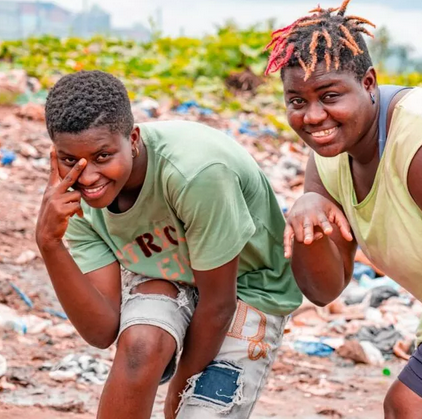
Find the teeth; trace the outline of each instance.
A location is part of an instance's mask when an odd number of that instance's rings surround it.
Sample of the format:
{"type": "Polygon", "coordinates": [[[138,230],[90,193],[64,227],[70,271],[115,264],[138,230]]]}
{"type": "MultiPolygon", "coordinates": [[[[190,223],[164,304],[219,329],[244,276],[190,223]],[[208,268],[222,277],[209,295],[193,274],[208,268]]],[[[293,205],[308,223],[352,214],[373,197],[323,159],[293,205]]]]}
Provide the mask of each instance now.
{"type": "Polygon", "coordinates": [[[90,193],[95,193],[101,190],[101,188],[102,190],[104,186],[99,186],[101,187],[93,188],[89,188],[91,189],[85,188],[85,192],[90,193]]]}
{"type": "Polygon", "coordinates": [[[326,130],[313,133],[311,134],[315,137],[322,137],[327,136],[333,133],[336,129],[336,127],[334,127],[334,128],[326,130]]]}

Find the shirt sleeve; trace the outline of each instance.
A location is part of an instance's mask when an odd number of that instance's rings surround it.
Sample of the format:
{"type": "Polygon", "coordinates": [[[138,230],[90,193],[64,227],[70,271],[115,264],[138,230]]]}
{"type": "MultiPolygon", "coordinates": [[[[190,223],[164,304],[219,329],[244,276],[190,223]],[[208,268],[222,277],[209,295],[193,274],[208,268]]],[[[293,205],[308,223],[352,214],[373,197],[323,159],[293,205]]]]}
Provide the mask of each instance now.
{"type": "Polygon", "coordinates": [[[255,226],[243,194],[239,178],[234,172],[222,164],[215,164],[204,169],[187,183],[177,200],[175,207],[178,217],[184,224],[187,244],[192,268],[201,271],[214,269],[227,263],[238,255],[255,232],[255,226]]]}
{"type": "Polygon", "coordinates": [[[76,263],[84,274],[91,272],[113,263],[116,259],[111,249],[95,231],[86,219],[74,216],[69,220],[69,224],[65,236],[65,238],[69,246],[70,253],[76,263]]]}

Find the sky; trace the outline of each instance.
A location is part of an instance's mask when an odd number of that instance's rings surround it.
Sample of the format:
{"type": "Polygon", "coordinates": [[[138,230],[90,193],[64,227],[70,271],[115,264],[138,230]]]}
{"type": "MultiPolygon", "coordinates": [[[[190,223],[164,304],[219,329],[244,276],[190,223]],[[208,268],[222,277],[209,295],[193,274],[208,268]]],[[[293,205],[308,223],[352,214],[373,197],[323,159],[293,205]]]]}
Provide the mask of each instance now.
{"type": "MultiPolygon", "coordinates": [[[[90,7],[95,3],[112,14],[112,25],[118,27],[127,27],[139,21],[149,28],[148,19],[152,15],[156,21],[161,9],[162,28],[165,35],[176,36],[183,34],[187,36],[200,36],[206,33],[212,33],[216,25],[220,25],[229,19],[233,19],[238,23],[245,26],[275,18],[280,25],[291,23],[294,19],[304,15],[309,10],[313,8],[319,3],[324,7],[338,6],[342,0],[317,0],[311,1],[303,0],[299,1],[295,0],[49,0],[70,10],[78,11],[84,7],[90,7]]],[[[358,15],[369,19],[378,26],[387,26],[393,36],[395,43],[412,45],[417,56],[422,56],[422,10],[421,6],[413,10],[414,0],[404,0],[392,2],[403,5],[403,8],[394,8],[383,5],[381,1],[378,3],[360,0],[350,2],[348,9],[348,14],[358,15]]]]}

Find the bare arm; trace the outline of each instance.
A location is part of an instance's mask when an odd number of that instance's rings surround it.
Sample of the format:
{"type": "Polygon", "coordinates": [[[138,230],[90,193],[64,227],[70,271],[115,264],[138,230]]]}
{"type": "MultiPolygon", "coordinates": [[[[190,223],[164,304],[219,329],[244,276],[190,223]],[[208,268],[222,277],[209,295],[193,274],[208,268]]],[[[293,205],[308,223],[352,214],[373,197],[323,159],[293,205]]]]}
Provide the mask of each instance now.
{"type": "Polygon", "coordinates": [[[353,263],[357,245],[356,240],[352,237],[348,223],[341,208],[329,194],[323,185],[318,173],[313,155],[311,155],[306,169],[305,186],[305,194],[297,202],[292,209],[287,220],[285,239],[286,254],[289,256],[291,238],[294,237],[292,257],[292,267],[295,278],[300,288],[306,297],[316,304],[322,306],[327,304],[337,298],[348,284],[353,274],[353,263]]]}
{"type": "Polygon", "coordinates": [[[87,274],[83,274],[61,241],[53,246],[47,246],[40,244],[40,250],[47,268],[49,275],[58,298],[70,320],[85,341],[91,345],[100,348],[106,348],[112,344],[117,336],[120,318],[120,266],[117,262],[87,274]]]}
{"type": "Polygon", "coordinates": [[[110,345],[117,335],[120,315],[120,270],[117,262],[85,275],[81,271],[66,248],[62,240],[68,225],[69,219],[76,214],[83,215],[80,203],[81,196],[78,191],[68,191],[83,171],[86,164],[84,158],[77,163],[62,181],[59,176],[55,151],[51,152],[51,173],[38,218],[36,232],[36,240],[59,300],[73,325],[87,342],[97,347],[104,348],[110,345]]]}
{"type": "Polygon", "coordinates": [[[407,181],[408,183],[408,188],[411,195],[418,207],[422,210],[422,181],[421,183],[422,175],[422,148],[417,151],[411,163],[409,168],[407,181]]]}
{"type": "Polygon", "coordinates": [[[176,375],[171,383],[166,404],[166,419],[175,417],[174,413],[180,400],[179,396],[183,391],[189,378],[205,369],[218,353],[224,340],[236,309],[237,301],[236,290],[237,286],[238,256],[234,260],[218,268],[206,271],[193,271],[199,293],[199,301],[185,339],[183,352],[176,375]]]}

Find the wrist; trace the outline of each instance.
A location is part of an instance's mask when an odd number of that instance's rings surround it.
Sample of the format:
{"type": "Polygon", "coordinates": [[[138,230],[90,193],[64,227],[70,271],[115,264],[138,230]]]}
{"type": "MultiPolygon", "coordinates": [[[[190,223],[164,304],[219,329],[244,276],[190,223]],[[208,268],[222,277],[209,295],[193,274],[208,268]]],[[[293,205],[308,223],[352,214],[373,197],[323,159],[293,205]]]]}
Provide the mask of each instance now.
{"type": "Polygon", "coordinates": [[[57,240],[59,239],[45,238],[37,237],[36,240],[39,249],[41,253],[48,252],[60,248],[63,244],[63,243],[62,239],[57,240]]]}

